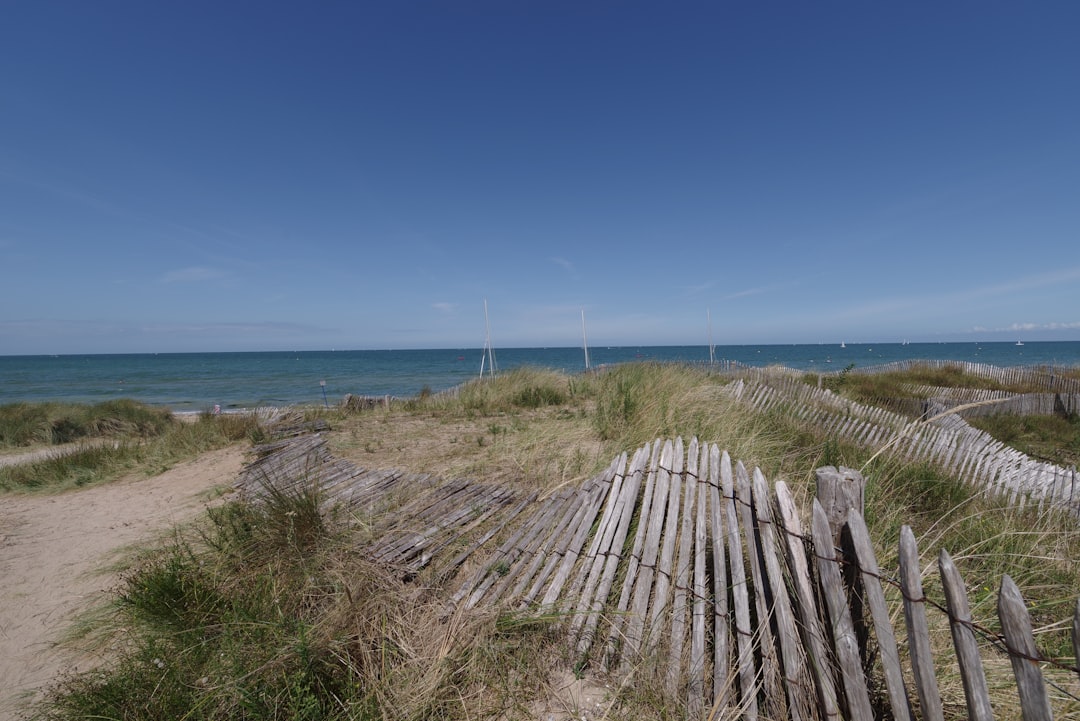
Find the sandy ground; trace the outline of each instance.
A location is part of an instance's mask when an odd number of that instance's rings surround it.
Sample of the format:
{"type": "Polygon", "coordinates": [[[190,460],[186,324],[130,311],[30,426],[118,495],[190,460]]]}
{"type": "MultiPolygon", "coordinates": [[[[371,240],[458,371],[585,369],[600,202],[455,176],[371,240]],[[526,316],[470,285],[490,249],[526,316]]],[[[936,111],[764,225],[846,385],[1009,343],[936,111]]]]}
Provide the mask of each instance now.
{"type": "Polygon", "coordinates": [[[120,482],[52,496],[27,496],[9,495],[0,497],[0,721],[20,719],[19,707],[61,673],[91,667],[96,661],[57,644],[78,614],[101,602],[118,579],[106,568],[117,561],[117,554],[137,543],[158,538],[166,530],[197,515],[206,506],[208,490],[233,483],[244,461],[241,448],[231,448],[209,453],[152,478],[120,482]]]}

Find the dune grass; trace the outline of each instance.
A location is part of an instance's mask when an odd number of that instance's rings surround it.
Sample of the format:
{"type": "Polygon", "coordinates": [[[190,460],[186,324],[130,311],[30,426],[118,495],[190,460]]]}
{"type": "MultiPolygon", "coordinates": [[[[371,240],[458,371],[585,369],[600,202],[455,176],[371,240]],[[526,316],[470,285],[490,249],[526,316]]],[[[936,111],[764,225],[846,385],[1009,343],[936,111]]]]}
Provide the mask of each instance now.
{"type": "Polygon", "coordinates": [[[53,442],[76,443],[76,447],[44,451],[43,458],[30,462],[0,467],[0,491],[55,492],[107,482],[131,473],[149,475],[161,473],[176,463],[241,440],[258,440],[262,432],[256,419],[248,414],[201,415],[190,421],[179,421],[170,412],[129,401],[116,401],[87,407],[19,404],[0,407],[0,427],[7,438],[39,439],[48,436],[53,442]],[[57,428],[67,429],[58,434],[57,428]]]}
{"type": "MultiPolygon", "coordinates": [[[[358,553],[371,529],[318,513],[318,495],[309,488],[294,495],[275,494],[261,507],[231,503],[209,512],[198,533],[182,535],[147,556],[124,578],[112,619],[123,650],[108,668],[64,680],[41,708],[42,718],[343,719],[535,719],[538,701],[558,692],[546,683],[552,669],[574,664],[558,640],[559,618],[490,613],[444,616],[442,579],[421,575],[407,584],[358,553]]],[[[1017,510],[957,482],[932,464],[907,464],[829,436],[780,410],[757,414],[724,393],[725,378],[695,368],[644,363],[573,377],[545,370],[523,369],[442,394],[429,394],[356,413],[330,413],[332,452],[367,468],[386,467],[505,483],[542,491],[591,477],[618,454],[660,437],[697,436],[762,469],[771,482],[783,477],[806,508],[813,493],[813,469],[826,464],[861,468],[867,478],[866,516],[885,576],[895,576],[898,529],[906,523],[916,531],[924,568],[931,568],[940,549],[950,550],[969,586],[976,621],[993,630],[997,623],[993,603],[1002,573],[1014,576],[1035,612],[1041,648],[1057,659],[1070,657],[1068,634],[1058,622],[1070,616],[1080,583],[1080,530],[1074,519],[1032,508],[1017,510]]],[[[686,699],[669,696],[661,672],[643,665],[625,685],[612,678],[604,711],[609,719],[681,719],[686,699]]],[[[960,698],[954,670],[941,671],[946,698],[960,698]]],[[[934,573],[924,574],[928,597],[943,598],[934,573]]],[[[1001,708],[1013,704],[1004,685],[1001,708]]],[[[944,626],[936,636],[945,645],[949,633],[944,626]]],[[[990,671],[1007,676],[1007,663],[990,671]]]]}

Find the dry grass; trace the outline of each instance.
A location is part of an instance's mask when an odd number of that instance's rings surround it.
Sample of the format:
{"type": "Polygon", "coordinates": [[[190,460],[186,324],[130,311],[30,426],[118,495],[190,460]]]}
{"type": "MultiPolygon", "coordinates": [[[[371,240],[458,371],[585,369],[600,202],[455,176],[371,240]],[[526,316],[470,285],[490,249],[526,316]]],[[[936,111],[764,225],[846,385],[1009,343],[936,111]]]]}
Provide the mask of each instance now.
{"type": "MultiPolygon", "coordinates": [[[[210,663],[167,678],[178,685],[171,706],[153,707],[159,716],[184,706],[189,718],[547,719],[581,718],[579,702],[562,694],[583,693],[581,681],[564,678],[575,661],[559,641],[557,617],[518,616],[494,611],[444,616],[445,579],[423,572],[407,584],[358,555],[368,529],[306,523],[309,534],[298,534],[297,519],[311,518],[303,499],[284,498],[278,512],[252,519],[250,507],[219,511],[205,536],[164,551],[131,581],[156,577],[162,585],[147,598],[193,593],[183,607],[211,613],[163,636],[145,636],[112,678],[119,699],[163,696],[163,675],[144,667],[160,656],[146,650],[170,644],[177,657],[210,663]],[[242,616],[222,619],[222,609],[243,610],[242,616]],[[259,633],[245,631],[243,622],[258,625],[259,633]]],[[[591,478],[619,454],[661,437],[694,436],[717,444],[773,480],[786,479],[804,509],[813,491],[813,469],[824,464],[862,468],[869,479],[866,516],[884,574],[895,576],[896,542],[901,524],[912,525],[918,539],[928,597],[943,598],[934,570],[938,550],[948,548],[968,582],[977,621],[995,629],[993,602],[1001,573],[1013,574],[1036,611],[1040,642],[1050,656],[1068,657],[1067,634],[1058,622],[1070,615],[1080,583],[1080,532],[1058,516],[1011,510],[977,495],[929,465],[906,465],[829,437],[780,411],[758,414],[728,398],[721,377],[690,368],[636,363],[576,378],[541,370],[521,370],[444,395],[431,395],[358,412],[327,414],[333,429],[327,434],[333,453],[366,468],[389,468],[545,490],[591,478]]],[[[660,668],[644,659],[629,677],[593,676],[588,718],[682,719],[686,700],[672,695],[660,668]]],[[[94,704],[100,688],[84,679],[57,696],[51,718],[66,719],[96,714],[148,719],[130,708],[94,704]],[[77,696],[88,702],[63,706],[77,696]]],[[[992,657],[988,666],[1001,712],[1014,707],[1008,663],[992,657]]],[[[938,670],[951,718],[962,718],[962,695],[955,669],[944,659],[938,670]]],[[[942,614],[931,617],[942,660],[950,645],[942,614]]]]}

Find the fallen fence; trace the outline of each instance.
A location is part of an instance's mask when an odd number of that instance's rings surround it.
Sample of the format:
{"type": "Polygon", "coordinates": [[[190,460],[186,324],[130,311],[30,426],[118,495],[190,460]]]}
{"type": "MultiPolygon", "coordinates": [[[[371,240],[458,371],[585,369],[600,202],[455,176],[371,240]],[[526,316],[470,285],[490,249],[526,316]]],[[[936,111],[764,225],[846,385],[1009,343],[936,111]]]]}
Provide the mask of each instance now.
{"type": "MultiPolygon", "coordinates": [[[[411,575],[428,566],[449,584],[446,613],[462,613],[484,604],[557,617],[578,668],[602,669],[627,679],[651,669],[662,676],[671,697],[683,703],[688,718],[855,719],[941,719],[960,702],[971,719],[991,719],[993,704],[983,667],[986,659],[1007,658],[1012,666],[1015,703],[1027,721],[1080,712],[1080,676],[1075,659],[1044,659],[1035,645],[1030,617],[1016,585],[1006,576],[997,597],[1002,634],[988,634],[972,619],[965,584],[946,552],[938,560],[946,599],[935,603],[924,595],[916,539],[908,526],[900,532],[897,579],[880,570],[862,515],[857,475],[845,469],[819,469],[817,496],[805,526],[792,492],[782,480],[771,486],[757,468],[750,470],[713,445],[679,439],[658,441],[615,459],[605,471],[581,485],[538,497],[491,485],[362,470],[331,457],[318,435],[264,446],[237,484],[256,499],[273,483],[275,488],[318,488],[326,505],[341,507],[379,529],[367,553],[411,575]],[[954,662],[963,678],[963,699],[943,697],[938,684],[930,631],[945,626],[952,632],[954,662]],[[904,626],[895,628],[885,592],[901,598],[904,626]]],[[[1074,648],[1080,657],[1080,600],[1072,623],[1074,648]]]]}
{"type": "Polygon", "coordinates": [[[761,411],[782,411],[819,429],[824,433],[864,447],[876,448],[909,462],[934,462],[962,482],[975,486],[990,494],[1004,496],[1011,503],[1023,506],[1030,502],[1062,509],[1080,516],[1080,478],[1075,467],[1064,467],[1033,458],[998,441],[988,434],[969,425],[958,415],[970,403],[955,407],[932,401],[926,404],[926,418],[915,420],[880,407],[861,404],[844,398],[827,389],[817,388],[786,377],[756,381],[739,380],[726,387],[730,396],[761,411]]]}

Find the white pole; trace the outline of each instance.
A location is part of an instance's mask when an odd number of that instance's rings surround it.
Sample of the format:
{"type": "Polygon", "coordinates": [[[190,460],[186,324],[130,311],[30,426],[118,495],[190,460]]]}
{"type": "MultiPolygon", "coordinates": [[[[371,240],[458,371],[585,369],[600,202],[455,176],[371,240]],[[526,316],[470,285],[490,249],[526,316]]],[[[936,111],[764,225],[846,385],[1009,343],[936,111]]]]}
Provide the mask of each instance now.
{"type": "Polygon", "coordinates": [[[496,371],[496,365],[491,338],[490,326],[488,312],[487,301],[485,297],[484,304],[486,349],[488,362],[488,371],[490,376],[494,379],[496,371]]]}
{"type": "Polygon", "coordinates": [[[711,309],[707,308],[708,330],[709,360],[710,364],[715,363],[715,354],[712,336],[711,313],[711,309]]]}
{"type": "Polygon", "coordinates": [[[585,368],[587,371],[590,367],[590,364],[587,343],[585,316],[583,308],[581,311],[582,324],[583,342],[584,354],[585,368]]]}

